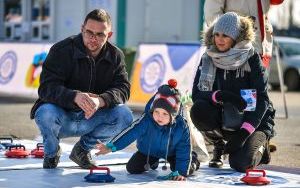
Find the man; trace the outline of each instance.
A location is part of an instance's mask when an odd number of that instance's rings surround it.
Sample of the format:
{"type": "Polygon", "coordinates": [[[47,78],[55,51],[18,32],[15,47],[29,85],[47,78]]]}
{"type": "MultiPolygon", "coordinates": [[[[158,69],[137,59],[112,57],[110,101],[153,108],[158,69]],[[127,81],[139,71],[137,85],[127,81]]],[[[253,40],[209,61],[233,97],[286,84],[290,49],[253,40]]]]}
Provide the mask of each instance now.
{"type": "Polygon", "coordinates": [[[125,69],[124,55],[119,49],[107,41],[112,35],[112,25],[110,16],[105,10],[97,9],[92,11],[87,15],[81,28],[81,33],[75,36],[72,36],[61,41],[52,46],[44,63],[40,79],[40,85],[38,91],[39,97],[32,109],[31,114],[39,128],[43,137],[45,157],[44,157],[43,168],[56,168],[59,161],[61,150],[59,144],[60,138],[80,136],[80,140],[75,145],[69,157],[73,161],[83,168],[87,169],[95,166],[95,162],[91,158],[90,150],[94,147],[98,139],[102,141],[106,141],[128,126],[132,121],[132,114],[128,107],[123,104],[129,99],[130,85],[128,79],[128,75],[125,69]]]}

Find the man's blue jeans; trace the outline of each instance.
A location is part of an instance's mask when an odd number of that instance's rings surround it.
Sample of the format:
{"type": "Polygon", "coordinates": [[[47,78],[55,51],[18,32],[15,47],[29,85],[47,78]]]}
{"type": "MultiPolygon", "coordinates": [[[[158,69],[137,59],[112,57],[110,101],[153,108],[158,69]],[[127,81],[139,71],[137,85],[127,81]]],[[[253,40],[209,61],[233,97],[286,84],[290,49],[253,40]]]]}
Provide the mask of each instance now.
{"type": "Polygon", "coordinates": [[[75,111],[67,111],[60,107],[53,104],[47,103],[40,106],[37,110],[35,114],[35,121],[39,128],[43,137],[44,147],[45,156],[51,158],[55,156],[58,146],[60,138],[72,137],[81,136],[80,141],[81,145],[85,150],[89,150],[93,149],[98,139],[104,142],[108,141],[110,139],[117,134],[122,130],[130,125],[133,119],[133,115],[129,108],[125,105],[119,105],[113,108],[103,109],[98,110],[90,119],[85,119],[83,111],[73,112],[75,111]]]}

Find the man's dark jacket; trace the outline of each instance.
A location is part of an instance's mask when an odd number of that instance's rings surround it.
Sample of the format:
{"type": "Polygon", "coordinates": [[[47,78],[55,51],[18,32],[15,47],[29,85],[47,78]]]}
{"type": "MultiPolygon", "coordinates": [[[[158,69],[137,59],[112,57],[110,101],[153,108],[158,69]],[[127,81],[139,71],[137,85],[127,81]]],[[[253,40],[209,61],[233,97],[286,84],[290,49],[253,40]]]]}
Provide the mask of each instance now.
{"type": "Polygon", "coordinates": [[[44,63],[40,79],[40,85],[38,91],[39,98],[36,102],[31,111],[31,117],[33,120],[36,109],[43,103],[53,103],[67,110],[79,110],[79,107],[73,102],[77,91],[86,92],[97,94],[103,98],[108,108],[125,102],[129,99],[130,91],[130,84],[128,80],[128,74],[125,68],[124,55],[121,50],[107,41],[96,60],[88,56],[83,42],[82,35],[80,34],[65,39],[52,46],[44,63]]]}

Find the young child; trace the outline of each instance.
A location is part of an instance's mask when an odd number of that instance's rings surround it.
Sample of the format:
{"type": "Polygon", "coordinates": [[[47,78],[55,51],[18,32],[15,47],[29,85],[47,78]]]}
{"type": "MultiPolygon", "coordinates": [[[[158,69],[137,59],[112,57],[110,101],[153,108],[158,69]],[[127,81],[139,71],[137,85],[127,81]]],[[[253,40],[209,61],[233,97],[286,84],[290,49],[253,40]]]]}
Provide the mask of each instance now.
{"type": "MultiPolygon", "coordinates": [[[[125,129],[105,145],[102,143],[97,144],[96,147],[100,151],[95,154],[105,154],[121,150],[137,140],[137,147],[138,151],[134,154],[128,162],[126,167],[128,172],[132,174],[139,174],[149,170],[150,168],[154,170],[158,167],[160,158],[163,158],[170,163],[170,169],[174,172],[172,177],[169,179],[180,181],[185,180],[188,175],[199,169],[200,163],[197,159],[197,155],[192,149],[189,126],[183,116],[183,109],[180,102],[180,94],[176,87],[177,83],[175,79],[168,80],[168,85],[163,85],[159,87],[157,93],[151,98],[147,104],[144,112],[139,119],[132,123],[131,126],[125,129]]],[[[166,162],[162,169],[167,170],[166,162]]]]}

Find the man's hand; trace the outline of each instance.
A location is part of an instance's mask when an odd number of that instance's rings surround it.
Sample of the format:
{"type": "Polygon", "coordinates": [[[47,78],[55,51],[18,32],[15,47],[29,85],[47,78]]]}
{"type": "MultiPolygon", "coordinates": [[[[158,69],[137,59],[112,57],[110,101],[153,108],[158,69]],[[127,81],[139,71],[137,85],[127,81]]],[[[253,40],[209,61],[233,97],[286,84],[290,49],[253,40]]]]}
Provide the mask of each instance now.
{"type": "Polygon", "coordinates": [[[103,98],[96,94],[90,93],[88,93],[89,96],[94,98],[98,98],[99,102],[99,108],[101,108],[105,106],[106,104],[103,98]]]}
{"type": "Polygon", "coordinates": [[[93,110],[94,111],[88,112],[85,113],[85,118],[87,119],[91,118],[94,114],[99,108],[100,107],[100,103],[98,99],[99,98],[94,97],[90,97],[90,98],[93,102],[95,106],[93,110]]]}
{"type": "Polygon", "coordinates": [[[104,106],[105,105],[104,100],[100,97],[98,97],[98,95],[90,93],[77,92],[76,97],[75,95],[74,101],[85,113],[85,118],[88,119],[94,115],[94,114],[99,108],[104,106]]]}
{"type": "Polygon", "coordinates": [[[86,93],[81,92],[77,92],[75,98],[74,97],[74,102],[86,113],[92,113],[94,110],[96,106],[96,105],[89,95],[86,93]]]}

